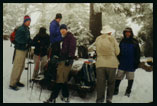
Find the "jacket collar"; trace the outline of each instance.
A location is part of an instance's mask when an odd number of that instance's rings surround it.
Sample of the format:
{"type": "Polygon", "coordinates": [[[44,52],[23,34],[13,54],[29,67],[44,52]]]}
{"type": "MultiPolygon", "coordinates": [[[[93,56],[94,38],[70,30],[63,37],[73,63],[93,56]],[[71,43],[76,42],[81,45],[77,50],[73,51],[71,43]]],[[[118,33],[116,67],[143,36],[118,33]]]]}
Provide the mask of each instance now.
{"type": "Polygon", "coordinates": [[[28,29],[29,29],[29,27],[23,24],[22,26],[28,29]]]}

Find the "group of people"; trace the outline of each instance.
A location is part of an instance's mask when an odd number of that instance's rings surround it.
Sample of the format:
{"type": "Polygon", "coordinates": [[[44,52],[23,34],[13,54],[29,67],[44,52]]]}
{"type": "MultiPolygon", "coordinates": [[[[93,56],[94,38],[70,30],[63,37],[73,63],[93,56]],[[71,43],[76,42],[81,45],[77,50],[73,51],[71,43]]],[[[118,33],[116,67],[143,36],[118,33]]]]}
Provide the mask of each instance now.
{"type": "MultiPolygon", "coordinates": [[[[44,71],[44,67],[48,61],[48,49],[51,48],[51,52],[50,59],[55,59],[59,60],[57,68],[55,85],[50,97],[45,103],[55,103],[61,89],[62,95],[61,100],[66,101],[64,102],[69,102],[69,92],[67,84],[69,73],[71,69],[74,60],[76,48],[76,40],[72,33],[67,30],[67,25],[63,24],[61,25],[59,24],[62,19],[62,14],[57,13],[55,19],[51,22],[49,27],[50,35],[46,34],[46,27],[41,27],[38,34],[31,40],[30,35],[29,27],[31,22],[31,19],[27,14],[24,18],[23,24],[16,30],[15,41],[15,56],[11,75],[10,82],[10,89],[18,91],[20,87],[24,87],[24,84],[20,82],[20,78],[24,68],[25,64],[25,60],[28,50],[31,46],[35,46],[34,55],[33,60],[34,58],[34,70],[32,78],[32,81],[36,79],[39,74],[43,75],[44,71]],[[39,65],[40,66],[40,74],[39,72],[39,65]]],[[[119,90],[119,86],[121,81],[125,75],[128,80],[128,86],[126,90],[125,95],[129,96],[130,94],[134,79],[134,73],[139,64],[140,54],[140,50],[137,39],[133,38],[134,35],[132,29],[128,27],[124,30],[123,34],[124,36],[119,45],[116,40],[112,35],[113,29],[109,26],[104,26],[101,31],[101,35],[97,37],[96,41],[96,51],[97,55],[96,62],[96,68],[97,82],[96,86],[97,92],[97,96],[96,103],[103,103],[105,98],[105,89],[107,85],[107,92],[106,103],[112,103],[112,96],[118,94],[119,90]],[[117,68],[118,70],[116,74],[117,68]]]]}
{"type": "Polygon", "coordinates": [[[56,83],[54,87],[54,89],[49,100],[45,101],[48,102],[55,102],[55,97],[56,99],[61,89],[62,91],[63,96],[62,100],[66,102],[70,101],[69,100],[69,93],[67,84],[69,72],[70,72],[75,54],[76,46],[76,40],[72,33],[68,31],[67,27],[65,24],[59,25],[60,22],[62,18],[62,14],[58,13],[57,13],[55,18],[50,24],[50,37],[46,32],[46,28],[42,27],[40,28],[39,32],[33,39],[33,41],[30,37],[30,33],[29,28],[31,22],[31,18],[27,15],[24,17],[24,21],[22,25],[21,26],[17,28],[15,36],[15,56],[11,75],[10,82],[10,86],[9,84],[10,89],[15,90],[15,91],[19,90],[19,87],[24,87],[24,84],[20,82],[20,78],[24,68],[25,64],[25,60],[28,50],[31,46],[35,46],[33,60],[34,58],[34,70],[32,78],[32,81],[36,79],[37,78],[39,74],[43,75],[44,71],[44,68],[48,61],[48,51],[49,47],[51,48],[51,52],[50,59],[56,59],[59,61],[57,69],[57,73],[56,83]],[[39,72],[39,66],[40,68],[40,73],[39,72]]]}

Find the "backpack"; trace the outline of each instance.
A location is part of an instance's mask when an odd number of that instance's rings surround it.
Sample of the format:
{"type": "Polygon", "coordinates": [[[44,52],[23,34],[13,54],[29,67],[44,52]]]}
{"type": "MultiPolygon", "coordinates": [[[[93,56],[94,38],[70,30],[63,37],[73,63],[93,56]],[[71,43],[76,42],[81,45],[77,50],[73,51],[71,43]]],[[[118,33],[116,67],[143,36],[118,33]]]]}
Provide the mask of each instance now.
{"type": "Polygon", "coordinates": [[[17,26],[12,33],[10,35],[10,39],[11,43],[15,44],[15,35],[18,28],[17,26]]]}

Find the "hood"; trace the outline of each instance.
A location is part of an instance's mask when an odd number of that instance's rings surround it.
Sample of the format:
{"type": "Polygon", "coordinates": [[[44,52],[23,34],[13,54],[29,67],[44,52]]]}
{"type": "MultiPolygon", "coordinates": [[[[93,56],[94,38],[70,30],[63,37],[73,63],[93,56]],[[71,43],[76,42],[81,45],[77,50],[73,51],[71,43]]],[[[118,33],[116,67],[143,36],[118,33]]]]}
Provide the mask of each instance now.
{"type": "Polygon", "coordinates": [[[127,31],[131,32],[131,34],[130,38],[133,38],[134,36],[132,29],[133,28],[128,27],[127,26],[123,32],[124,39],[125,37],[126,39],[125,32],[127,32],[127,31]]]}

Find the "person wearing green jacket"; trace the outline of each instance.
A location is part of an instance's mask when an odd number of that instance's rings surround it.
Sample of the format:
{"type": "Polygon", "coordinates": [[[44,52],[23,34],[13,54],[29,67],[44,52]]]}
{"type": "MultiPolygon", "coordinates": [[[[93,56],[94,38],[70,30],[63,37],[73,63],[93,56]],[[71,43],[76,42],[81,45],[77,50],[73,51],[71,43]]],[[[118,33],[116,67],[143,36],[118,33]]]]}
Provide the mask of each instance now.
{"type": "Polygon", "coordinates": [[[29,47],[30,47],[31,41],[32,41],[30,37],[30,33],[29,28],[31,22],[31,18],[27,15],[24,17],[24,21],[22,25],[18,27],[18,28],[15,35],[15,51],[16,49],[15,53],[16,53],[15,55],[12,71],[10,79],[10,86],[9,84],[10,89],[15,90],[19,90],[18,87],[24,87],[24,83],[23,85],[20,81],[20,78],[24,68],[26,55],[29,47]]]}

